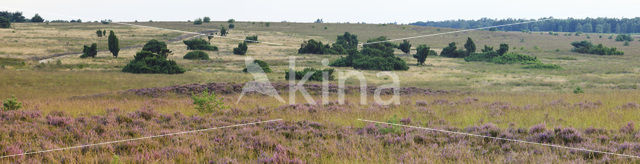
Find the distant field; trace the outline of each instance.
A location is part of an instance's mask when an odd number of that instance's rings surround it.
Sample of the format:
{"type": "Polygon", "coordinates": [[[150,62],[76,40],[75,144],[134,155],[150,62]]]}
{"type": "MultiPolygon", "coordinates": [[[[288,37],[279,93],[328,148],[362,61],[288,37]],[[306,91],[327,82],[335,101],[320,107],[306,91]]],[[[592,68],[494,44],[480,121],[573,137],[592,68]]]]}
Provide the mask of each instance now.
{"type": "Polygon", "coordinates": [[[97,43],[100,50],[107,50],[107,37],[97,37],[96,29],[107,30],[107,36],[110,29],[119,34],[121,47],[124,47],[143,44],[150,39],[166,40],[181,35],[181,33],[151,29],[145,29],[130,27],[132,26],[107,25],[99,23],[14,23],[11,29],[0,29],[0,57],[5,57],[24,58],[45,56],[59,53],[78,52],[82,52],[82,45],[89,45],[92,43],[97,43]]]}

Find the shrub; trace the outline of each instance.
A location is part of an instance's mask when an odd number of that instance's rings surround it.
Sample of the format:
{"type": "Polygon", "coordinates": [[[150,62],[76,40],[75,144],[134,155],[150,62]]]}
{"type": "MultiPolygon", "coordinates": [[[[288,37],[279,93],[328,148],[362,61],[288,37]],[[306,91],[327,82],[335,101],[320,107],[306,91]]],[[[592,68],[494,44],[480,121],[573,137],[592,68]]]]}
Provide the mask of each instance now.
{"type": "Polygon", "coordinates": [[[312,54],[329,54],[332,52],[333,52],[330,46],[328,45],[323,44],[321,41],[316,41],[313,39],[309,39],[311,40],[305,41],[304,40],[303,44],[301,44],[301,48],[298,51],[299,54],[303,54],[307,53],[312,54]]]}
{"type": "Polygon", "coordinates": [[[210,43],[206,40],[199,38],[196,38],[192,39],[183,41],[184,44],[187,45],[187,50],[200,50],[217,51],[218,49],[218,47],[210,45],[210,43]]]}
{"type": "Polygon", "coordinates": [[[573,91],[574,94],[579,94],[584,93],[583,89],[580,87],[576,87],[573,91]]]}
{"type": "Polygon", "coordinates": [[[493,58],[500,56],[496,51],[488,51],[486,52],[478,53],[474,53],[464,58],[464,60],[468,62],[475,61],[491,62],[493,58]]]}
{"type": "Polygon", "coordinates": [[[227,27],[221,26],[220,35],[221,36],[225,36],[229,33],[227,29],[225,28],[227,27]]]}
{"type": "Polygon", "coordinates": [[[621,42],[626,41],[633,41],[633,37],[632,39],[631,35],[627,35],[623,34],[621,35],[617,35],[615,41],[621,42]]]}
{"type": "Polygon", "coordinates": [[[117,58],[120,50],[119,45],[119,41],[117,37],[114,32],[115,31],[110,31],[110,33],[108,37],[108,46],[109,50],[113,55],[113,56],[117,58]]]}
{"type": "Polygon", "coordinates": [[[96,33],[97,37],[102,37],[103,35],[102,30],[97,30],[96,33]]]}
{"type": "Polygon", "coordinates": [[[403,40],[403,43],[402,43],[398,45],[398,49],[399,49],[403,52],[407,54],[410,53],[411,45],[409,41],[407,40],[403,40]]]}
{"type": "Polygon", "coordinates": [[[333,43],[331,47],[332,51],[332,53],[337,54],[347,54],[351,50],[357,50],[358,42],[357,36],[355,35],[350,34],[349,32],[346,32],[342,35],[338,35],[335,43],[333,43]]]}
{"type": "Polygon", "coordinates": [[[201,113],[210,113],[218,111],[226,110],[229,106],[224,105],[223,98],[218,98],[218,96],[213,92],[210,93],[206,90],[199,94],[192,94],[191,98],[192,98],[196,110],[201,113]]]}
{"type": "Polygon", "coordinates": [[[258,43],[258,36],[256,35],[252,35],[254,36],[248,36],[245,38],[245,42],[250,43],[258,43]]]}
{"type": "Polygon", "coordinates": [[[538,62],[538,63],[527,65],[522,68],[529,69],[561,69],[561,67],[557,65],[553,64],[546,64],[538,62]]]}
{"type": "Polygon", "coordinates": [[[31,23],[32,22],[40,23],[45,21],[44,20],[39,14],[35,14],[31,19],[31,23]]]}
{"type": "Polygon", "coordinates": [[[236,21],[234,19],[230,19],[226,22],[230,23],[234,23],[236,21]]]}
{"type": "Polygon", "coordinates": [[[397,46],[389,42],[386,42],[386,37],[378,37],[367,41],[368,43],[377,42],[374,44],[370,44],[364,45],[362,51],[358,52],[356,49],[349,50],[349,56],[340,58],[338,60],[334,61],[330,64],[331,66],[342,67],[350,66],[356,69],[371,70],[408,70],[409,68],[404,60],[397,57],[393,54],[394,50],[397,46]]]}
{"type": "Polygon", "coordinates": [[[0,28],[9,28],[11,27],[11,23],[9,19],[4,17],[0,16],[0,28]]]}
{"type": "Polygon", "coordinates": [[[598,44],[597,46],[594,46],[591,42],[587,41],[582,41],[578,42],[572,42],[571,45],[575,47],[571,50],[579,53],[591,54],[604,55],[622,55],[625,53],[621,51],[619,51],[615,48],[611,48],[603,46],[602,44],[598,44]]]}
{"type": "Polygon", "coordinates": [[[177,65],[175,61],[167,60],[166,56],[143,50],[143,51],[139,52],[134,56],[134,60],[130,61],[130,63],[125,66],[122,71],[124,72],[137,73],[153,73],[176,74],[183,73],[186,71],[177,65]]]}
{"type": "Polygon", "coordinates": [[[165,58],[169,55],[168,54],[172,53],[167,47],[166,43],[153,39],[149,41],[144,45],[142,50],[144,51],[148,51],[161,55],[165,58]]]}
{"type": "Polygon", "coordinates": [[[210,23],[210,19],[211,21],[210,17],[204,17],[203,20],[204,23],[210,23]]]}
{"type": "Polygon", "coordinates": [[[540,61],[535,57],[530,56],[516,53],[508,53],[503,55],[495,57],[491,59],[491,62],[498,64],[513,64],[517,63],[526,64],[536,63],[540,61]]]}
{"type": "MultiPolygon", "coordinates": [[[[332,69],[329,69],[319,70],[312,68],[306,68],[301,71],[295,71],[294,70],[295,80],[300,80],[308,73],[312,73],[308,80],[313,81],[323,81],[323,72],[327,72],[328,76],[328,80],[334,80],[333,72],[336,70],[332,69]]],[[[287,70],[289,71],[285,71],[285,79],[288,80],[290,79],[290,71],[294,71],[292,70],[287,70]]]]}
{"type": "Polygon", "coordinates": [[[90,47],[85,45],[84,45],[83,49],[83,53],[80,57],[80,58],[84,58],[91,57],[93,58],[97,56],[97,45],[96,43],[92,43],[90,47]]]}
{"type": "Polygon", "coordinates": [[[467,56],[469,56],[468,55],[467,51],[463,50],[458,50],[455,42],[450,42],[449,45],[442,50],[440,56],[452,58],[463,58],[467,56]]]}
{"type": "Polygon", "coordinates": [[[413,55],[413,57],[417,59],[417,65],[424,65],[425,62],[428,55],[436,55],[438,54],[434,51],[429,49],[431,48],[426,45],[419,45],[417,49],[417,54],[413,55]]]}
{"type": "Polygon", "coordinates": [[[235,27],[236,26],[232,23],[233,24],[229,24],[228,27],[230,29],[234,29],[235,27]]]}
{"type": "Polygon", "coordinates": [[[247,51],[248,47],[247,48],[247,43],[243,42],[242,42],[237,45],[239,46],[233,49],[233,53],[237,55],[245,55],[247,51]]]}
{"type": "Polygon", "coordinates": [[[504,43],[502,43],[499,48],[496,52],[499,54],[497,55],[503,55],[508,52],[509,48],[509,45],[504,43]]]}
{"type": "Polygon", "coordinates": [[[22,103],[17,100],[13,95],[11,98],[7,98],[4,102],[3,100],[3,110],[8,111],[13,110],[17,110],[21,108],[22,107],[22,103]]]}
{"type": "MultiPolygon", "coordinates": [[[[253,64],[254,63],[256,64],[266,73],[271,73],[272,71],[267,63],[263,61],[259,60],[254,60],[253,64]]],[[[246,68],[245,67],[242,71],[246,73],[247,71],[248,73],[248,69],[246,68]]],[[[251,64],[250,66],[252,66],[251,64]]],[[[249,67],[248,65],[247,67],[249,67]]]]}
{"type": "Polygon", "coordinates": [[[630,45],[629,41],[625,41],[623,45],[624,46],[629,46],[630,45]]]}
{"type": "Polygon", "coordinates": [[[476,49],[476,46],[472,39],[469,36],[468,39],[466,42],[464,46],[466,50],[467,54],[475,53],[476,49]]]}
{"type": "Polygon", "coordinates": [[[183,58],[183,59],[198,60],[209,60],[209,55],[205,52],[197,50],[196,51],[192,51],[187,53],[183,58]]]}
{"type": "Polygon", "coordinates": [[[197,18],[199,19],[195,19],[193,22],[194,25],[201,25],[203,22],[201,18],[197,18]]]}

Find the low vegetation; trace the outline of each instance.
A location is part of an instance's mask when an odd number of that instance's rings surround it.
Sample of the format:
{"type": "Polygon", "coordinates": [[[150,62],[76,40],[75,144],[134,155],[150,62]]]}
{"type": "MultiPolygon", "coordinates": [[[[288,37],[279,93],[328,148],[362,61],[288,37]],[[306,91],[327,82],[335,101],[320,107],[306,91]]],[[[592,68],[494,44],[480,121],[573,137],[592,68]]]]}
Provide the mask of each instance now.
{"type": "Polygon", "coordinates": [[[211,45],[210,44],[208,41],[200,38],[193,38],[195,39],[185,40],[183,42],[186,46],[187,44],[187,50],[201,50],[214,51],[218,51],[218,47],[211,45]]]}
{"type": "MultiPolygon", "coordinates": [[[[260,69],[264,71],[264,73],[271,73],[272,71],[268,64],[268,63],[265,62],[261,60],[254,60],[253,63],[260,67],[260,69]]],[[[254,66],[256,65],[248,65],[246,69],[245,67],[242,71],[246,73],[247,71],[248,73],[248,67],[254,66]]]]}
{"type": "Polygon", "coordinates": [[[321,41],[317,41],[313,39],[303,42],[300,49],[298,51],[299,54],[346,54],[350,51],[357,51],[358,42],[357,35],[354,35],[348,32],[346,32],[342,35],[337,36],[336,42],[331,45],[327,44],[323,44],[321,41]]]}
{"type": "Polygon", "coordinates": [[[194,50],[196,51],[191,51],[184,55],[183,59],[194,60],[208,60],[210,59],[208,54],[206,52],[198,50],[194,50]]]}
{"type": "Polygon", "coordinates": [[[356,69],[369,70],[380,70],[384,71],[399,70],[408,70],[409,68],[404,60],[398,57],[393,54],[394,50],[398,45],[388,42],[386,37],[381,36],[377,38],[371,39],[367,41],[368,44],[364,45],[361,51],[357,51],[352,49],[346,57],[342,57],[330,63],[330,66],[341,67],[352,67],[356,69]]]}
{"type": "Polygon", "coordinates": [[[571,44],[574,48],[573,47],[572,51],[580,53],[590,54],[603,55],[624,55],[624,52],[620,51],[619,52],[616,48],[612,48],[606,47],[601,44],[594,46],[591,42],[587,41],[582,41],[578,42],[572,42],[571,44]]]}
{"type": "Polygon", "coordinates": [[[223,98],[219,98],[214,92],[208,93],[210,92],[206,90],[198,94],[193,94],[191,97],[196,110],[200,113],[206,113],[221,112],[229,108],[225,105],[223,101],[224,100],[223,98]]]}
{"type": "Polygon", "coordinates": [[[10,111],[17,110],[21,108],[22,108],[22,103],[17,100],[18,99],[13,96],[11,98],[7,98],[7,99],[3,101],[3,107],[1,111],[10,111]]]}
{"type": "Polygon", "coordinates": [[[245,55],[247,53],[248,47],[246,42],[243,42],[239,43],[237,47],[233,49],[233,53],[237,55],[245,55]]]}
{"type": "Polygon", "coordinates": [[[304,78],[307,74],[311,74],[310,75],[308,79],[310,81],[323,81],[323,79],[325,79],[323,74],[327,73],[327,78],[329,78],[325,80],[334,80],[334,76],[333,74],[335,70],[333,69],[326,69],[320,70],[312,68],[305,68],[301,71],[299,71],[289,70],[285,71],[285,78],[286,80],[290,80],[291,76],[290,77],[291,72],[293,73],[295,81],[296,80],[300,80],[304,78]]]}
{"type": "Polygon", "coordinates": [[[166,58],[171,51],[166,48],[166,43],[155,40],[151,40],[144,46],[142,51],[138,52],[134,57],[134,60],[130,61],[123,69],[122,72],[137,73],[150,73],[155,74],[159,73],[164,74],[178,74],[186,72],[183,68],[179,67],[175,61],[169,60],[166,58]]]}

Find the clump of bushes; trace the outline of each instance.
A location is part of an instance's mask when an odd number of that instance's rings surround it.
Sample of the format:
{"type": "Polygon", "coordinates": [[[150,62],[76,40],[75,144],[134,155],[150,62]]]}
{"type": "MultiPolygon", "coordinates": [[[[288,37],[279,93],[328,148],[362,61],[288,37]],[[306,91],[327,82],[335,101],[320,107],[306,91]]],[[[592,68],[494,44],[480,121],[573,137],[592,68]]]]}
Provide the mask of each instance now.
{"type": "MultiPolygon", "coordinates": [[[[253,63],[258,65],[265,73],[271,73],[272,71],[267,63],[261,60],[254,60],[253,63]]],[[[245,67],[242,71],[246,73],[247,71],[248,73],[248,67],[253,66],[256,66],[254,65],[249,65],[249,66],[248,65],[246,69],[245,67]]]]}
{"type": "Polygon", "coordinates": [[[440,54],[440,56],[444,57],[455,58],[463,58],[469,55],[467,52],[467,51],[461,49],[457,49],[456,43],[455,42],[451,42],[447,47],[443,48],[440,54]]]}
{"type": "Polygon", "coordinates": [[[254,36],[248,36],[245,38],[245,42],[250,43],[258,43],[258,36],[256,35],[252,35],[254,36]]]}
{"type": "Polygon", "coordinates": [[[194,23],[192,24],[197,25],[201,25],[203,22],[204,21],[200,18],[198,18],[192,22],[194,23]]]}
{"type": "Polygon", "coordinates": [[[299,54],[303,54],[307,53],[314,54],[346,54],[350,51],[356,50],[358,45],[357,35],[353,35],[348,32],[346,32],[342,35],[337,36],[336,42],[331,45],[327,44],[323,44],[322,42],[311,39],[302,43],[300,50],[299,48],[298,52],[299,54]]]}
{"type": "Polygon", "coordinates": [[[196,60],[208,60],[210,59],[208,54],[207,53],[202,51],[196,50],[197,51],[192,51],[187,53],[183,58],[183,59],[196,60]]]}
{"type": "Polygon", "coordinates": [[[184,73],[185,71],[183,68],[179,67],[175,61],[167,60],[167,56],[171,51],[166,48],[166,43],[155,40],[151,40],[144,46],[142,51],[138,52],[134,57],[134,59],[123,68],[122,72],[139,73],[154,73],[175,74],[184,73]]]}
{"type": "Polygon", "coordinates": [[[342,57],[337,60],[330,63],[330,66],[341,67],[352,67],[356,69],[371,70],[380,70],[384,71],[399,70],[408,70],[409,68],[404,60],[401,59],[393,54],[394,50],[397,46],[389,42],[386,42],[387,38],[385,37],[379,37],[366,41],[369,43],[376,42],[378,43],[364,45],[362,50],[359,52],[353,49],[349,51],[349,55],[346,57],[342,57]]]}
{"type": "Polygon", "coordinates": [[[591,54],[604,55],[624,55],[624,52],[620,51],[619,51],[615,48],[611,48],[603,46],[602,44],[598,44],[597,46],[594,46],[591,42],[587,41],[582,41],[578,42],[572,42],[571,45],[575,47],[571,50],[579,53],[591,54]]]}
{"type": "Polygon", "coordinates": [[[499,49],[497,51],[493,50],[493,47],[488,46],[484,46],[480,53],[472,53],[468,56],[463,59],[467,62],[478,61],[495,63],[496,64],[528,64],[523,68],[532,69],[560,69],[560,66],[553,64],[545,64],[538,60],[537,57],[516,53],[512,52],[508,52],[509,49],[507,44],[501,44],[499,49]]]}
{"type": "Polygon", "coordinates": [[[623,35],[617,35],[615,41],[622,42],[627,41],[631,42],[629,41],[633,41],[633,37],[632,39],[631,35],[625,34],[621,34],[623,35]]]}
{"type": "Polygon", "coordinates": [[[334,80],[334,77],[333,72],[336,70],[332,69],[329,69],[319,70],[312,68],[306,68],[301,71],[297,71],[291,70],[285,71],[285,79],[288,80],[292,77],[290,77],[290,72],[293,71],[294,71],[294,79],[296,80],[300,80],[308,73],[312,73],[308,80],[313,81],[323,81],[323,72],[327,72],[328,76],[328,80],[334,80]]]}
{"type": "Polygon", "coordinates": [[[218,98],[218,96],[213,92],[210,93],[206,90],[199,94],[192,94],[191,98],[192,98],[196,110],[201,113],[210,113],[218,111],[226,110],[229,106],[224,105],[223,98],[218,98]]]}
{"type": "Polygon", "coordinates": [[[538,61],[538,63],[527,65],[522,68],[529,69],[563,69],[559,66],[554,64],[549,64],[539,63],[538,61]]]}
{"type": "Polygon", "coordinates": [[[97,45],[98,44],[95,43],[91,44],[91,46],[84,45],[83,49],[83,53],[80,57],[80,58],[84,58],[91,57],[93,58],[97,56],[97,45]]]}
{"type": "Polygon", "coordinates": [[[18,102],[17,97],[16,99],[13,95],[11,98],[7,98],[4,102],[3,100],[3,106],[2,110],[6,111],[17,110],[23,107],[21,102],[18,102]]]}
{"type": "Polygon", "coordinates": [[[242,42],[237,45],[239,46],[233,49],[233,53],[237,55],[245,55],[247,51],[248,47],[247,48],[247,44],[246,42],[242,42]]]}
{"type": "Polygon", "coordinates": [[[200,50],[217,51],[218,49],[218,47],[210,45],[210,43],[206,40],[199,38],[196,38],[192,39],[183,41],[184,44],[187,45],[187,49],[190,50],[200,50]]]}

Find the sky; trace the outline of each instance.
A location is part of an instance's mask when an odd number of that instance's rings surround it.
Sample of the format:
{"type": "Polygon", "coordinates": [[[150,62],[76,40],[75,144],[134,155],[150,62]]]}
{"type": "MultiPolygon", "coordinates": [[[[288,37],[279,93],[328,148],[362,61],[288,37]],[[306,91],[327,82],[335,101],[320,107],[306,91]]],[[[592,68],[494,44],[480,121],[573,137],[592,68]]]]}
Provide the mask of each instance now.
{"type": "Polygon", "coordinates": [[[45,20],[68,19],[96,20],[109,19],[116,21],[182,21],[191,20],[201,17],[208,16],[215,21],[224,21],[232,18],[238,21],[263,21],[278,22],[282,21],[297,22],[312,22],[320,18],[326,22],[409,23],[420,21],[433,21],[459,19],[500,18],[516,18],[535,19],[544,17],[565,18],[606,17],[627,18],[640,17],[640,1],[636,0],[532,0],[525,1],[513,0],[440,0],[436,1],[426,0],[318,0],[314,1],[298,0],[152,0],[113,0],[105,1],[83,0],[0,0],[0,10],[21,11],[28,19],[38,12],[45,20]]]}

